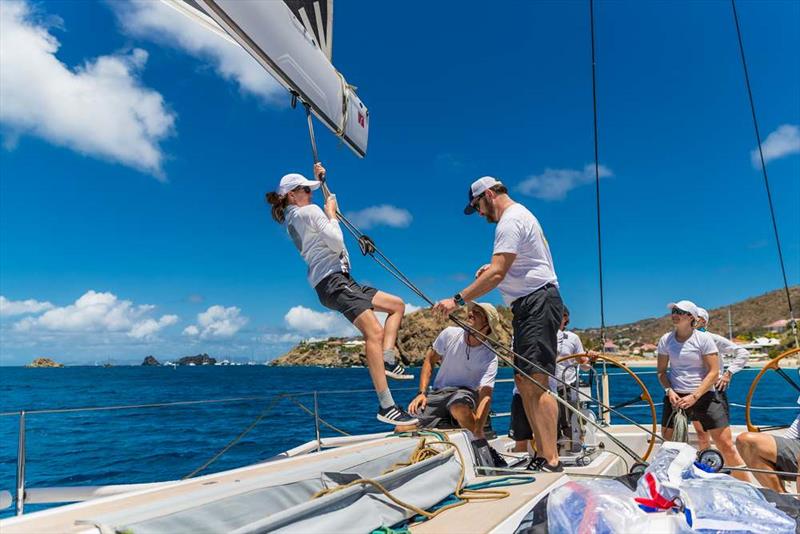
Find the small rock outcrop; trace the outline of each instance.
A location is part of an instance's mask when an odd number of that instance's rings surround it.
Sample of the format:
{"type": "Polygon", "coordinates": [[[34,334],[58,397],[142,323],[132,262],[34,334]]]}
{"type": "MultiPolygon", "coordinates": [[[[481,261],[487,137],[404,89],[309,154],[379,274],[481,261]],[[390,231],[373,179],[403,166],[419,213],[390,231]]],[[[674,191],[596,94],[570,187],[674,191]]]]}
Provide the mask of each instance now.
{"type": "Polygon", "coordinates": [[[211,357],[207,354],[204,353],[193,356],[189,356],[183,357],[178,361],[178,365],[213,365],[217,362],[215,358],[211,357]]]}
{"type": "Polygon", "coordinates": [[[49,358],[44,357],[40,357],[35,359],[29,364],[25,367],[36,368],[60,368],[65,366],[49,358]]]}
{"type": "Polygon", "coordinates": [[[161,366],[161,364],[154,356],[150,355],[146,357],[145,356],[144,360],[141,365],[144,366],[161,366]]]}

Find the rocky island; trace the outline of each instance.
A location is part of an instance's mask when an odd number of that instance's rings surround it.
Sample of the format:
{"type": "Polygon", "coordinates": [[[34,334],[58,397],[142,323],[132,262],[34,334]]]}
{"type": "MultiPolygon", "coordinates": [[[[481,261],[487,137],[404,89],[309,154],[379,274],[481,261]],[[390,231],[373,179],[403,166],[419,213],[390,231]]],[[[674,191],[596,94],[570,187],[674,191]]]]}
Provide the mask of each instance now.
{"type": "Polygon", "coordinates": [[[145,356],[144,360],[141,365],[144,366],[160,366],[162,365],[154,356],[150,355],[146,357],[145,356]]]}
{"type": "Polygon", "coordinates": [[[34,368],[60,368],[65,366],[49,358],[44,357],[40,357],[35,359],[29,364],[25,367],[34,368]]]}
{"type": "Polygon", "coordinates": [[[178,360],[178,365],[187,366],[214,365],[216,364],[216,359],[212,357],[205,353],[193,356],[189,356],[183,357],[178,360]]]}

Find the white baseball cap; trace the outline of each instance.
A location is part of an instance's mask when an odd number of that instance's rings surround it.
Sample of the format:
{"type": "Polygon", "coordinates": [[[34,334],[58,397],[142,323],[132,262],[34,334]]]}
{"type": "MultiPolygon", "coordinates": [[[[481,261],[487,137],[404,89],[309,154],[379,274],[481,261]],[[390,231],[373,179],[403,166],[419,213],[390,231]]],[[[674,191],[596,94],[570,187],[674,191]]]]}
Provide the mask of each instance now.
{"type": "Polygon", "coordinates": [[[472,183],[468,192],[468,203],[464,210],[464,214],[469,215],[477,211],[472,205],[475,199],[490,188],[496,185],[502,185],[502,183],[495,178],[490,176],[485,176],[478,179],[472,183]]]}
{"type": "Polygon", "coordinates": [[[698,317],[706,321],[707,325],[709,321],[709,316],[708,312],[705,308],[699,307],[697,307],[698,315],[698,317]]]}
{"type": "Polygon", "coordinates": [[[301,186],[307,186],[314,190],[318,189],[322,182],[306,179],[303,175],[296,173],[290,173],[282,177],[277,191],[278,195],[284,196],[289,192],[294,189],[301,186]]]}
{"type": "Polygon", "coordinates": [[[699,316],[699,308],[692,302],[688,300],[681,300],[677,302],[670,302],[667,306],[668,311],[674,309],[672,308],[677,308],[682,311],[689,312],[696,320],[699,316]]]}

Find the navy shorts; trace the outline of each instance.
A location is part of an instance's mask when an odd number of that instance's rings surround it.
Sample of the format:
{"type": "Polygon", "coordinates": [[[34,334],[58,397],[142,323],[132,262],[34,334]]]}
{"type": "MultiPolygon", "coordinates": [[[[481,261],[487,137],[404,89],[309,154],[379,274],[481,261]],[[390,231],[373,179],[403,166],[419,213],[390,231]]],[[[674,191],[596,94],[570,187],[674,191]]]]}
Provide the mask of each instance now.
{"type": "Polygon", "coordinates": [[[554,374],[557,355],[557,336],[563,316],[563,304],[558,288],[551,284],[547,285],[523,297],[516,299],[511,305],[513,316],[512,322],[513,332],[513,350],[516,354],[514,364],[525,374],[543,373],[554,374]]]}
{"type": "Polygon", "coordinates": [[[374,288],[360,285],[347,273],[338,272],[327,276],[315,286],[321,304],[328,308],[341,313],[352,323],[364,311],[373,309],[372,300],[378,291],[374,288]]]}

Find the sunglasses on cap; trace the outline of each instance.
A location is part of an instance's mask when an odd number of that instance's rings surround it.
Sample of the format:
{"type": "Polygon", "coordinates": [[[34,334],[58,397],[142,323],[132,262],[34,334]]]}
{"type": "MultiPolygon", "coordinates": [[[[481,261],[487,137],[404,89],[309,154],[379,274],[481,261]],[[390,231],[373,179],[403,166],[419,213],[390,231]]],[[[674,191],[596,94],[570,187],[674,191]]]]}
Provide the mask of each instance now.
{"type": "Polygon", "coordinates": [[[678,308],[672,308],[671,313],[671,314],[675,315],[679,315],[688,316],[693,315],[689,312],[685,311],[678,308]]]}
{"type": "Polygon", "coordinates": [[[311,188],[308,186],[299,186],[291,190],[295,192],[302,190],[306,193],[311,193],[311,188]]]}

